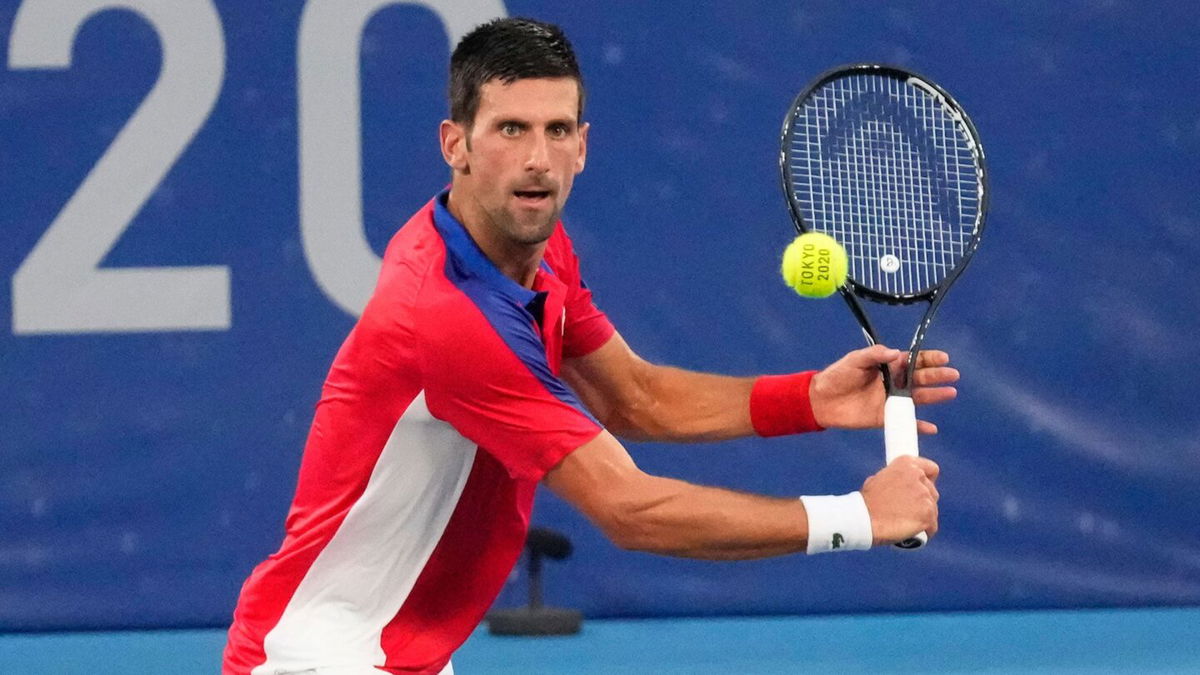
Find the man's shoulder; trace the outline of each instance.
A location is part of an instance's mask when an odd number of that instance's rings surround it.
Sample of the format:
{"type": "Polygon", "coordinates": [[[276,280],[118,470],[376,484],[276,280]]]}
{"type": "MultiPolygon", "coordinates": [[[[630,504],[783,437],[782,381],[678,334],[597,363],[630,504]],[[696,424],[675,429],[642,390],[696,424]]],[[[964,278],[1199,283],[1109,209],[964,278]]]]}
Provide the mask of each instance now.
{"type": "Polygon", "coordinates": [[[391,238],[383,256],[384,272],[388,271],[389,266],[400,264],[409,267],[427,268],[429,263],[444,255],[444,248],[434,226],[433,217],[433,202],[430,201],[410,217],[396,232],[391,238]]]}
{"type": "Polygon", "coordinates": [[[429,305],[430,295],[438,296],[439,281],[442,276],[446,258],[445,246],[433,223],[433,201],[420,209],[394,234],[385,251],[377,283],[363,315],[364,320],[383,320],[392,326],[396,322],[421,324],[418,314],[429,305]]]}
{"type": "Polygon", "coordinates": [[[414,214],[393,236],[386,249],[374,295],[389,298],[404,298],[411,302],[428,286],[429,280],[443,275],[447,254],[445,243],[435,227],[433,217],[433,202],[431,201],[414,214]]]}

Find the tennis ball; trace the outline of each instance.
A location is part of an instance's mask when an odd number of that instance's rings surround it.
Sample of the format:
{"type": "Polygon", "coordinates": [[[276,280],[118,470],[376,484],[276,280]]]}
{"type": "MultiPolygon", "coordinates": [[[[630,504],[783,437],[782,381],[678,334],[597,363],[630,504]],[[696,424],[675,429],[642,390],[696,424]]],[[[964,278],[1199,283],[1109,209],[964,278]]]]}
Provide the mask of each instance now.
{"type": "Polygon", "coordinates": [[[834,239],[828,235],[817,232],[807,232],[797,237],[784,251],[781,268],[782,275],[786,284],[803,297],[822,298],[832,295],[846,280],[848,269],[848,259],[844,248],[834,239]]]}

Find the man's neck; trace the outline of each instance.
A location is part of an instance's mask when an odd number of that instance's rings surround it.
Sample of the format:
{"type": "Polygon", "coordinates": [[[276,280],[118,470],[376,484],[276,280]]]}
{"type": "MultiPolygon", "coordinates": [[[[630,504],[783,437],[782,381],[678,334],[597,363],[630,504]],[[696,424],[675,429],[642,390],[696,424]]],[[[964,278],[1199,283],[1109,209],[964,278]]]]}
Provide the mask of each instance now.
{"type": "Polygon", "coordinates": [[[466,229],[468,233],[489,260],[506,276],[522,286],[531,289],[546,246],[546,242],[532,245],[519,244],[498,235],[498,228],[492,227],[487,215],[468,197],[457,196],[452,186],[448,196],[447,207],[449,211],[466,229]]]}

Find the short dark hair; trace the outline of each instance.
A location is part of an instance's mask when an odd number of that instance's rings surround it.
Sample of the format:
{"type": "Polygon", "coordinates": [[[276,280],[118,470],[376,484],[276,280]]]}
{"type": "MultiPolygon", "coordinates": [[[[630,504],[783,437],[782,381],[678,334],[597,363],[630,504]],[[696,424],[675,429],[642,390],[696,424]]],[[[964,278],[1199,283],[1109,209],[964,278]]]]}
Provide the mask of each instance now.
{"type": "Polygon", "coordinates": [[[513,17],[497,19],[476,27],[459,42],[450,59],[449,96],[451,119],[470,128],[478,111],[481,85],[498,78],[507,85],[518,79],[569,77],[576,80],[579,92],[578,115],[582,119],[584,99],[584,87],[574,50],[559,26],[526,18],[513,17]]]}

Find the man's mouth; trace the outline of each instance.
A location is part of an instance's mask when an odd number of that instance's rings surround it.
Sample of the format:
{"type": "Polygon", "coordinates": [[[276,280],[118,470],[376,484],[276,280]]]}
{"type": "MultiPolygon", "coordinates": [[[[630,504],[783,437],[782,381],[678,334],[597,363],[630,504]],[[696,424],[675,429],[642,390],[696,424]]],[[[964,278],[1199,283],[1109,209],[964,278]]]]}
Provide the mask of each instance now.
{"type": "Polygon", "coordinates": [[[526,190],[517,190],[513,192],[514,196],[522,203],[533,206],[540,205],[549,199],[550,195],[550,190],[532,189],[526,190]]]}

